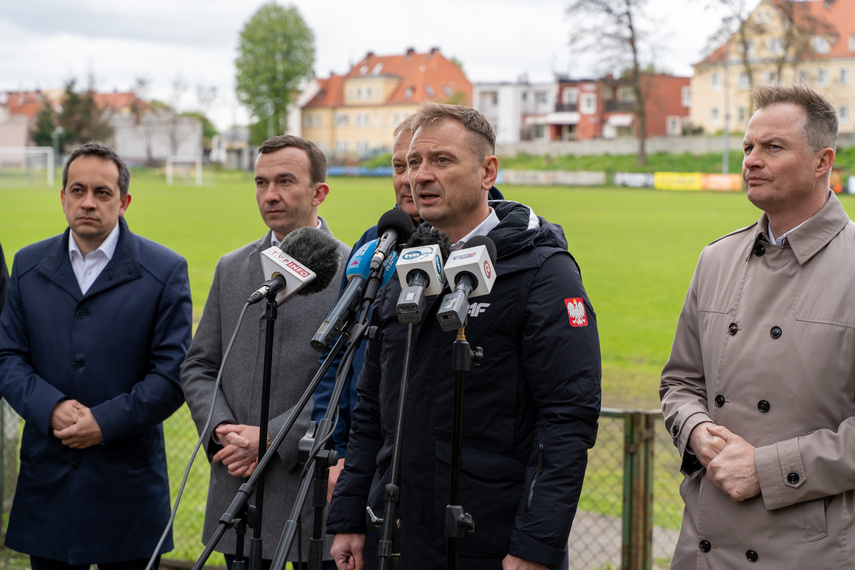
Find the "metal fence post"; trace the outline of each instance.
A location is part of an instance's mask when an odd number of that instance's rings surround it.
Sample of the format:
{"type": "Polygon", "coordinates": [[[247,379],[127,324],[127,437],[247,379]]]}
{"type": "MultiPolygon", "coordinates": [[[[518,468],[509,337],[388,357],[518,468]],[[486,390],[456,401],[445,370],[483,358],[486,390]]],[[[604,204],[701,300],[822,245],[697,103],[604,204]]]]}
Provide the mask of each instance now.
{"type": "Polygon", "coordinates": [[[650,570],[652,566],[652,499],[654,436],[655,415],[641,411],[632,411],[624,415],[624,470],[623,491],[622,546],[621,567],[625,570],[650,570]]]}

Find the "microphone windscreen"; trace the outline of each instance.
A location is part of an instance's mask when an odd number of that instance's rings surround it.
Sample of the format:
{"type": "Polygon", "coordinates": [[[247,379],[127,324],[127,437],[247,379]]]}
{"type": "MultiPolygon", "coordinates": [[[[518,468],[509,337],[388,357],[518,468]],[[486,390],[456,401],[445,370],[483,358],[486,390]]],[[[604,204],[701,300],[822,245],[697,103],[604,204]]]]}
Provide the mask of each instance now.
{"type": "Polygon", "coordinates": [[[443,262],[446,260],[451,250],[451,245],[447,234],[428,224],[420,224],[417,228],[410,236],[403,249],[419,247],[430,245],[438,245],[443,262]]]}
{"type": "Polygon", "coordinates": [[[338,241],[328,233],[317,228],[307,227],[301,227],[289,233],[282,241],[280,249],[316,274],[316,278],[297,291],[296,295],[309,295],[320,292],[328,287],[335,278],[341,262],[341,254],[338,241]]]}
{"type": "Polygon", "coordinates": [[[491,263],[495,264],[497,252],[495,245],[492,239],[486,236],[475,236],[464,243],[462,250],[463,249],[473,248],[482,245],[486,247],[491,263]]]}
{"type": "Polygon", "coordinates": [[[377,234],[379,239],[386,232],[393,229],[397,234],[399,243],[406,239],[414,229],[415,222],[411,217],[402,210],[397,208],[393,208],[382,215],[377,224],[377,234]]]}

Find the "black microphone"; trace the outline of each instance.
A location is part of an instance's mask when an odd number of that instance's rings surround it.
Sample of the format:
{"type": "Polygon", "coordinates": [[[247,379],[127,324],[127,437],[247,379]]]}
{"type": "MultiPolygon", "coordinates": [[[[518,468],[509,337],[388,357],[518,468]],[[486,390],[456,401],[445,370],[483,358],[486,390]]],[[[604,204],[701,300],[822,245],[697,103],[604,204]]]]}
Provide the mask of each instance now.
{"type": "Polygon", "coordinates": [[[460,328],[465,325],[469,307],[469,298],[489,294],[496,279],[494,264],[496,256],[495,243],[487,236],[475,236],[465,244],[465,248],[452,253],[448,258],[444,271],[449,284],[453,285],[454,289],[443,298],[437,317],[443,331],[449,332],[460,328]]]}
{"type": "Polygon", "coordinates": [[[420,322],[427,295],[438,295],[445,285],[445,276],[443,272],[443,264],[452,249],[446,234],[424,223],[412,235],[401,252],[396,269],[402,288],[397,305],[398,321],[403,324],[420,322]]]}
{"type": "Polygon", "coordinates": [[[263,285],[251,295],[247,302],[252,305],[266,298],[275,297],[277,304],[281,304],[295,294],[303,296],[314,294],[326,289],[333,282],[342,260],[338,242],[328,233],[317,228],[301,227],[289,233],[282,241],[279,247],[274,246],[261,252],[262,269],[267,279],[263,285]]]}
{"type": "Polygon", "coordinates": [[[388,255],[390,251],[394,251],[398,243],[408,237],[414,231],[414,220],[401,209],[394,208],[383,214],[378,222],[377,228],[378,242],[371,263],[370,269],[372,273],[378,272],[388,255]]]}

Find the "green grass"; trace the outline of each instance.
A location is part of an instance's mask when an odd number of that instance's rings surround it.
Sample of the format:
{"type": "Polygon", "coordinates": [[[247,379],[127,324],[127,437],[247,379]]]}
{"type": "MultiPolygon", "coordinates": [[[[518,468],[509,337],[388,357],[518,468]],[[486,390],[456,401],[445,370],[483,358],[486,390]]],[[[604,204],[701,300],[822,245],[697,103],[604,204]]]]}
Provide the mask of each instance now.
{"type": "MultiPolygon", "coordinates": [[[[504,186],[505,197],[528,204],[548,220],[563,225],[571,251],[581,267],[583,279],[596,312],[602,347],[604,406],[623,408],[657,408],[659,374],[669,352],[678,315],[698,256],[704,245],[733,229],[752,223],[760,214],[741,193],[681,192],[629,189],[504,186]]],[[[135,169],[130,187],[134,198],[126,216],[133,231],[168,246],[188,258],[195,317],[200,317],[218,257],[259,237],[266,231],[255,202],[251,173],[205,171],[207,185],[200,188],[179,184],[168,188],[162,175],[135,169]]],[[[9,265],[18,248],[61,232],[66,227],[57,189],[31,188],[0,188],[0,239],[9,265]]],[[[338,238],[351,244],[393,204],[392,186],[387,179],[330,178],[331,194],[320,209],[338,238]]],[[[610,433],[604,420],[597,447],[592,451],[581,507],[599,512],[620,513],[621,431],[610,433]]],[[[176,522],[176,552],[169,557],[193,559],[201,552],[199,531],[207,488],[207,460],[199,458],[176,522]]],[[[656,510],[656,522],[672,529],[679,525],[678,475],[672,450],[657,448],[657,505],[663,496],[670,507],[656,510]]],[[[167,422],[170,474],[174,496],[196,437],[186,407],[167,422]]],[[[846,210],[855,209],[855,197],[844,195],[840,197],[846,210]]],[[[671,445],[663,428],[657,443],[671,445]]]]}

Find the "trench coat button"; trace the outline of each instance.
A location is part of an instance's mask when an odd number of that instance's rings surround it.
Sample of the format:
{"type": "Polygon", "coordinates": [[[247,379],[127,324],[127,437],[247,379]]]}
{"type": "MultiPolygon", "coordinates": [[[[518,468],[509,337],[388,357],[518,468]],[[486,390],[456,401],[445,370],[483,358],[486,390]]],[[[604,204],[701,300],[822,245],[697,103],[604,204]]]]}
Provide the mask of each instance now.
{"type": "Polygon", "coordinates": [[[699,543],[699,548],[702,552],[706,553],[710,551],[711,549],[711,544],[709,541],[705,540],[701,540],[699,543]]]}
{"type": "Polygon", "coordinates": [[[679,424],[674,424],[676,425],[672,426],[671,431],[672,436],[676,437],[678,435],[679,431],[679,424]]]}
{"type": "Polygon", "coordinates": [[[82,319],[86,317],[87,314],[85,310],[81,308],[76,311],[76,315],[78,319],[82,319]]]}
{"type": "Polygon", "coordinates": [[[716,406],[718,407],[722,407],[725,403],[725,397],[720,394],[716,396],[714,401],[716,406]]]}
{"type": "Polygon", "coordinates": [[[753,550],[747,550],[746,553],[746,557],[749,562],[755,562],[757,561],[759,557],[757,552],[753,550]]]}
{"type": "Polygon", "coordinates": [[[80,470],[82,466],[81,462],[77,460],[76,460],[72,462],[72,466],[74,470],[80,470]]]}
{"type": "Polygon", "coordinates": [[[787,479],[788,483],[794,485],[798,483],[800,479],[799,475],[794,472],[792,472],[787,475],[787,479]]]}
{"type": "Polygon", "coordinates": [[[782,331],[781,327],[777,326],[773,326],[770,331],[770,334],[773,339],[777,339],[781,337],[782,333],[782,331]]]}
{"type": "Polygon", "coordinates": [[[738,332],[739,328],[737,324],[735,323],[731,323],[728,328],[728,331],[730,335],[734,335],[738,332]]]}
{"type": "Polygon", "coordinates": [[[80,369],[78,368],[82,368],[84,364],[84,360],[79,358],[78,358],[74,360],[74,367],[80,369]]]}
{"type": "Polygon", "coordinates": [[[760,411],[764,413],[767,413],[770,409],[770,404],[769,402],[765,400],[760,400],[762,401],[759,401],[757,406],[760,411]]]}
{"type": "Polygon", "coordinates": [[[760,257],[764,255],[766,250],[765,249],[765,245],[761,243],[757,243],[754,248],[753,254],[759,257],[760,257]]]}

